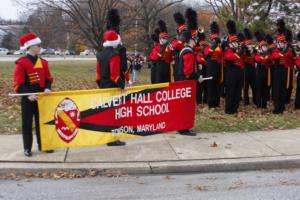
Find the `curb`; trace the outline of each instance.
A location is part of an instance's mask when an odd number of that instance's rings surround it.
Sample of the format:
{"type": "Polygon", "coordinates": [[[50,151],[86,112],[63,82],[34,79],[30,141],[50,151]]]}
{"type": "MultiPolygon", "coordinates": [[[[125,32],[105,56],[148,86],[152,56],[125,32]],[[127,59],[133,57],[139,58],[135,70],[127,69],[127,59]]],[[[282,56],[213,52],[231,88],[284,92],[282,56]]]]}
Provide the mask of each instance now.
{"type": "Polygon", "coordinates": [[[204,160],[176,161],[143,162],[133,162],[111,163],[34,163],[12,162],[0,162],[0,176],[2,176],[11,173],[22,176],[26,173],[40,173],[47,172],[51,173],[58,172],[77,172],[84,173],[93,170],[97,172],[97,174],[110,172],[110,173],[136,175],[157,174],[182,173],[190,173],[194,172],[203,173],[224,172],[243,171],[268,170],[283,169],[300,168],[300,155],[295,156],[280,156],[270,157],[248,158],[226,159],[204,160]]]}

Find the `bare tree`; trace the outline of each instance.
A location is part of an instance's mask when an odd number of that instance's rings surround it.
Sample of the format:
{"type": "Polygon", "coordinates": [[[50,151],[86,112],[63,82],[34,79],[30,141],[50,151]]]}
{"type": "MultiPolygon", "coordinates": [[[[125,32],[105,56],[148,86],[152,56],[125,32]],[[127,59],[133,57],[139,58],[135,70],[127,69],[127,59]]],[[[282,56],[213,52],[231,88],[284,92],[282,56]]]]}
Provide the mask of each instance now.
{"type": "Polygon", "coordinates": [[[118,7],[122,5],[127,6],[126,1],[118,0],[40,0],[31,4],[37,6],[37,8],[41,6],[58,11],[62,12],[66,27],[66,31],[70,32],[74,34],[82,36],[93,48],[98,50],[102,48],[102,37],[105,30],[106,16],[109,9],[118,7]]]}
{"type": "Polygon", "coordinates": [[[136,11],[136,19],[138,22],[138,26],[143,30],[144,34],[144,40],[146,44],[146,53],[148,53],[151,48],[152,42],[150,37],[155,27],[159,17],[165,10],[175,5],[183,2],[185,0],[168,0],[170,1],[162,0],[150,0],[152,1],[146,0],[135,0],[134,4],[129,4],[134,6],[136,11]]]}
{"type": "Polygon", "coordinates": [[[268,17],[271,10],[273,4],[273,0],[205,0],[206,4],[211,8],[216,16],[223,20],[232,19],[236,21],[241,23],[246,24],[250,23],[258,19],[259,20],[263,21],[264,20],[268,17]]]}

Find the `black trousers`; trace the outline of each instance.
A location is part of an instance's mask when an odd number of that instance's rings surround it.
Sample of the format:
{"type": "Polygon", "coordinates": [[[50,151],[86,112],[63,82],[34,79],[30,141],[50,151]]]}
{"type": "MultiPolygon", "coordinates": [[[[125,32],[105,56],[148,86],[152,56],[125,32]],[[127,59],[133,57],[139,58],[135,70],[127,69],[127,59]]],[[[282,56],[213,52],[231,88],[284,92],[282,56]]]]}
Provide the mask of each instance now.
{"type": "MultiPolygon", "coordinates": [[[[227,68],[225,67],[223,67],[223,82],[220,83],[220,95],[222,98],[226,98],[226,85],[225,87],[226,79],[226,72],[227,68]]],[[[221,75],[222,77],[222,74],[221,75]]]]}
{"type": "Polygon", "coordinates": [[[268,84],[268,69],[263,65],[258,65],[256,69],[256,106],[259,108],[267,108],[267,102],[268,84]]]}
{"type": "Polygon", "coordinates": [[[157,64],[155,80],[158,81],[155,83],[161,83],[170,82],[171,80],[171,76],[170,63],[167,63],[163,61],[158,61],[157,64]]]}
{"type": "Polygon", "coordinates": [[[278,114],[279,113],[283,113],[284,109],[285,111],[286,94],[287,90],[286,91],[287,77],[287,69],[282,65],[276,65],[274,68],[274,78],[273,82],[274,102],[274,108],[273,112],[278,114]]]}
{"type": "Polygon", "coordinates": [[[32,132],[33,118],[34,118],[37,141],[39,150],[41,150],[40,131],[39,122],[39,118],[38,105],[36,101],[32,102],[26,97],[22,97],[21,101],[22,121],[22,128],[23,142],[24,150],[30,150],[32,149],[33,137],[32,132]]]}
{"type": "Polygon", "coordinates": [[[300,74],[298,71],[297,78],[297,85],[296,94],[295,105],[295,109],[300,109],[300,74]]]}
{"type": "Polygon", "coordinates": [[[256,84],[255,82],[256,78],[256,74],[255,67],[251,64],[246,64],[244,70],[244,87],[243,94],[244,98],[244,102],[247,106],[250,102],[249,95],[249,88],[251,87],[252,94],[252,98],[254,104],[256,100],[256,84]]]}
{"type": "Polygon", "coordinates": [[[173,70],[173,75],[174,81],[179,81],[178,74],[179,69],[179,65],[177,59],[175,59],[175,61],[173,65],[172,64],[173,70]]]}
{"type": "Polygon", "coordinates": [[[274,101],[274,94],[273,87],[274,73],[274,69],[275,69],[273,65],[271,65],[270,67],[270,71],[271,75],[270,73],[271,79],[271,85],[269,86],[268,87],[267,100],[270,101],[272,101],[270,100],[274,101]]]}
{"type": "Polygon", "coordinates": [[[207,98],[208,105],[210,108],[214,108],[219,106],[220,104],[221,86],[220,80],[221,78],[221,64],[219,64],[215,61],[209,61],[207,65],[207,75],[208,77],[212,76],[213,78],[212,80],[208,80],[207,82],[207,86],[208,100],[207,98]]]}
{"type": "Polygon", "coordinates": [[[153,84],[157,83],[156,78],[156,73],[157,63],[155,62],[151,62],[151,83],[153,84]]]}
{"type": "Polygon", "coordinates": [[[228,114],[232,114],[237,113],[239,105],[241,94],[242,87],[243,81],[242,70],[239,66],[233,65],[228,65],[226,71],[226,79],[225,85],[226,89],[225,108],[225,113],[228,114]]]}
{"type": "MultiPolygon", "coordinates": [[[[207,82],[205,81],[201,83],[200,84],[197,80],[197,89],[196,87],[197,95],[197,104],[203,104],[207,103],[207,82]]],[[[199,75],[203,75],[201,76],[206,77],[206,67],[203,67],[202,70],[199,71],[199,75]]]]}
{"type": "Polygon", "coordinates": [[[290,70],[289,79],[289,87],[287,88],[286,101],[285,103],[288,104],[291,102],[291,97],[293,89],[293,82],[294,78],[293,75],[294,69],[292,68],[293,69],[288,69],[290,70]]]}

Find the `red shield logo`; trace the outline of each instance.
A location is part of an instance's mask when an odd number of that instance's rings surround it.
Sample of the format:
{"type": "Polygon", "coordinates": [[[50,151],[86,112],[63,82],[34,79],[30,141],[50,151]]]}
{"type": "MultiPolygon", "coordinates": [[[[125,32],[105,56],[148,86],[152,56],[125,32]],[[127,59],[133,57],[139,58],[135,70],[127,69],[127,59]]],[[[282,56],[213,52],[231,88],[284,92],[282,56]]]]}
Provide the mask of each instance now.
{"type": "Polygon", "coordinates": [[[55,122],[56,130],[59,136],[64,142],[68,143],[70,142],[76,137],[80,123],[80,112],[77,106],[74,101],[68,98],[65,98],[57,107],[55,113],[55,122]]]}

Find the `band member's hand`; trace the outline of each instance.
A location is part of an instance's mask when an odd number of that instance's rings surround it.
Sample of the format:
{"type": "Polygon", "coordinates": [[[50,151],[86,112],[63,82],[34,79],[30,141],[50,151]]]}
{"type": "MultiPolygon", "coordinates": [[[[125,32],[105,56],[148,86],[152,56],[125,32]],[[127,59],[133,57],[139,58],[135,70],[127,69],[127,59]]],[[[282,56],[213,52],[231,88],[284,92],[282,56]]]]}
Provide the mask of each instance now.
{"type": "Polygon", "coordinates": [[[49,89],[45,89],[44,92],[44,93],[47,97],[51,92],[51,90],[49,89]]]}
{"type": "Polygon", "coordinates": [[[133,83],[130,79],[128,82],[128,86],[130,87],[134,84],[133,83]]]}
{"type": "Polygon", "coordinates": [[[204,81],[203,78],[203,76],[201,74],[199,78],[198,77],[198,82],[201,83],[204,81]]]}
{"type": "Polygon", "coordinates": [[[39,100],[37,99],[39,98],[35,95],[32,95],[28,96],[28,99],[32,102],[39,100]]]}
{"type": "Polygon", "coordinates": [[[203,65],[201,64],[198,65],[200,71],[201,70],[203,69],[203,65]]]}

